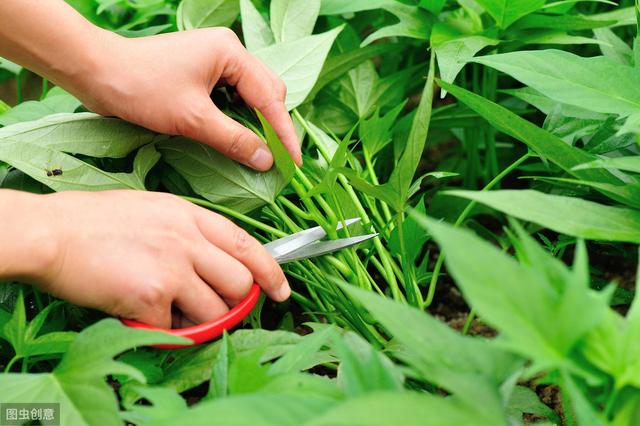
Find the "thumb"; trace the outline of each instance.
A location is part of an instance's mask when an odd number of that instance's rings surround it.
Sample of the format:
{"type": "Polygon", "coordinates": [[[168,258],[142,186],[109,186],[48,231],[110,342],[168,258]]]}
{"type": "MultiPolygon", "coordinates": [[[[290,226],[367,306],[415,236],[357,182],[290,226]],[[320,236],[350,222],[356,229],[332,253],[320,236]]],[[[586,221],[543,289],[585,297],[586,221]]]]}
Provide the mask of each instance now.
{"type": "Polygon", "coordinates": [[[197,119],[185,119],[186,123],[180,130],[180,134],[210,146],[226,156],[259,171],[269,170],[273,164],[273,156],[264,142],[253,132],[239,123],[227,116],[221,111],[207,98],[200,110],[199,114],[193,114],[197,119]]]}

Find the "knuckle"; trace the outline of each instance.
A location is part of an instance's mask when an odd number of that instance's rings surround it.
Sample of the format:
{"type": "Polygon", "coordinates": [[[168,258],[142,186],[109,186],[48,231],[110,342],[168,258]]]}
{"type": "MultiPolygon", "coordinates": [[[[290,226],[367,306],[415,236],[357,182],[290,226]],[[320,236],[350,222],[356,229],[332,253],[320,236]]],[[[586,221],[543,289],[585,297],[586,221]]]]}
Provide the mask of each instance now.
{"type": "Polygon", "coordinates": [[[239,130],[234,132],[228,145],[225,154],[230,157],[235,158],[244,158],[246,153],[251,145],[251,143],[245,132],[239,130]]]}
{"type": "Polygon", "coordinates": [[[287,92],[287,88],[285,83],[279,78],[277,78],[276,81],[275,85],[276,93],[279,98],[279,100],[283,100],[286,98],[287,92]]]}
{"type": "Polygon", "coordinates": [[[206,123],[208,107],[202,103],[198,102],[192,102],[183,108],[183,111],[176,123],[176,133],[193,139],[199,139],[206,123]]]}
{"type": "Polygon", "coordinates": [[[234,246],[236,253],[241,257],[243,257],[250,253],[254,245],[254,241],[252,237],[243,229],[237,226],[234,233],[234,246]]]}
{"type": "Polygon", "coordinates": [[[148,283],[144,285],[139,288],[137,294],[139,302],[144,306],[151,308],[155,308],[163,306],[168,299],[169,293],[167,289],[163,286],[159,284],[154,282],[155,283],[148,283]]]}
{"type": "Polygon", "coordinates": [[[227,27],[219,27],[214,30],[216,34],[214,35],[219,39],[223,39],[227,42],[236,43],[240,43],[240,40],[237,34],[231,29],[227,27]]]}
{"type": "Polygon", "coordinates": [[[284,279],[284,275],[279,265],[275,261],[271,261],[265,277],[266,282],[264,283],[271,288],[276,288],[281,285],[284,279]]]}

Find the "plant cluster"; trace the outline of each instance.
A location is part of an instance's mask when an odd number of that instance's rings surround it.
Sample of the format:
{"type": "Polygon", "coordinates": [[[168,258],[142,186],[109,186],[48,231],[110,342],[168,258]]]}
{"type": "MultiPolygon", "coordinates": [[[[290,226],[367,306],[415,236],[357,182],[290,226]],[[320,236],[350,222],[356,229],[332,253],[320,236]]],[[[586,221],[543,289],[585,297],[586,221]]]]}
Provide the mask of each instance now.
{"type": "MultiPolygon", "coordinates": [[[[251,170],[190,139],[156,134],[125,122],[88,113],[72,95],[43,81],[41,99],[0,106],[0,187],[34,192],[123,189],[167,191],[229,217],[264,242],[320,224],[332,238],[348,235],[349,230],[334,231],[348,217],[362,220],[351,232],[379,233],[371,242],[331,255],[286,265],[293,284],[292,303],[279,307],[262,300],[243,328],[207,345],[171,351],[152,349],[144,345],[184,342],[162,333],[131,329],[16,283],[0,285],[0,402],[60,402],[63,424],[163,424],[366,425],[511,425],[515,424],[640,425],[640,302],[635,295],[636,244],[640,242],[640,76],[640,10],[630,1],[455,0],[69,0],[92,22],[130,37],[212,26],[231,26],[249,50],[281,76],[288,88],[286,103],[303,144],[304,166],[297,169],[264,117],[240,104],[231,89],[216,89],[211,97],[226,113],[258,133],[274,154],[275,167],[263,174],[251,170]],[[466,304],[458,310],[466,322],[458,331],[434,315],[450,302],[445,295],[459,290],[466,304]],[[533,389],[543,385],[560,395],[551,407],[533,389]],[[487,336],[472,335],[479,321],[491,329],[487,336]]],[[[20,102],[24,69],[0,59],[1,78],[17,81],[20,102]]]]}

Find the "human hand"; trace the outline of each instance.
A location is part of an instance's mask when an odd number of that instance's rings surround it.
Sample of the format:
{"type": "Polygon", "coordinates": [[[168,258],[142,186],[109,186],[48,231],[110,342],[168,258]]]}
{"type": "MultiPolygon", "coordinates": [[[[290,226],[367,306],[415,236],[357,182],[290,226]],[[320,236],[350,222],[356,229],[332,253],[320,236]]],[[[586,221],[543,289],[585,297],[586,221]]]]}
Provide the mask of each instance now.
{"type": "Polygon", "coordinates": [[[238,92],[250,107],[257,108],[271,124],[296,163],[301,165],[301,154],[298,139],[284,103],[287,88],[278,76],[243,47],[235,33],[227,28],[210,28],[148,37],[128,39],[103,31],[96,43],[106,53],[99,57],[92,73],[78,76],[65,87],[77,96],[88,108],[102,115],[116,116],[161,133],[182,135],[199,141],[244,164],[261,171],[268,170],[273,164],[272,154],[255,133],[225,115],[214,105],[209,96],[214,87],[219,83],[235,86],[238,92]]]}
{"type": "Polygon", "coordinates": [[[40,269],[25,275],[42,290],[75,304],[98,309],[113,315],[161,327],[182,327],[218,318],[247,295],[255,280],[273,300],[282,301],[290,296],[290,288],[280,267],[257,240],[227,219],[169,194],[131,191],[110,191],[93,193],[69,191],[38,197],[38,218],[32,221],[46,227],[50,243],[46,262],[37,262],[40,269]],[[179,309],[183,316],[172,315],[172,305],[179,309]]]}

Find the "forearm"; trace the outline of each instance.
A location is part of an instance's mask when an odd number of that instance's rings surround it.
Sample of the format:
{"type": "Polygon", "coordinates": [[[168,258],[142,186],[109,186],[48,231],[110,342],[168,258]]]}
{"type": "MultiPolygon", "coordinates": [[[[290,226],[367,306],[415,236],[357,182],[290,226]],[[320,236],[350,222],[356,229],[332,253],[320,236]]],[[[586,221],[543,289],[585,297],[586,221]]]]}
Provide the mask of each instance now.
{"type": "Polygon", "coordinates": [[[0,55],[23,66],[64,87],[77,87],[79,81],[88,80],[87,76],[96,70],[104,53],[105,39],[115,36],[93,25],[62,0],[0,0],[0,55]]]}
{"type": "Polygon", "coordinates": [[[55,255],[56,243],[51,237],[52,232],[49,226],[51,215],[45,207],[47,196],[38,195],[12,190],[0,189],[0,212],[2,212],[2,221],[0,221],[0,279],[17,279],[34,282],[38,280],[39,273],[48,267],[47,261],[55,255]]]}

